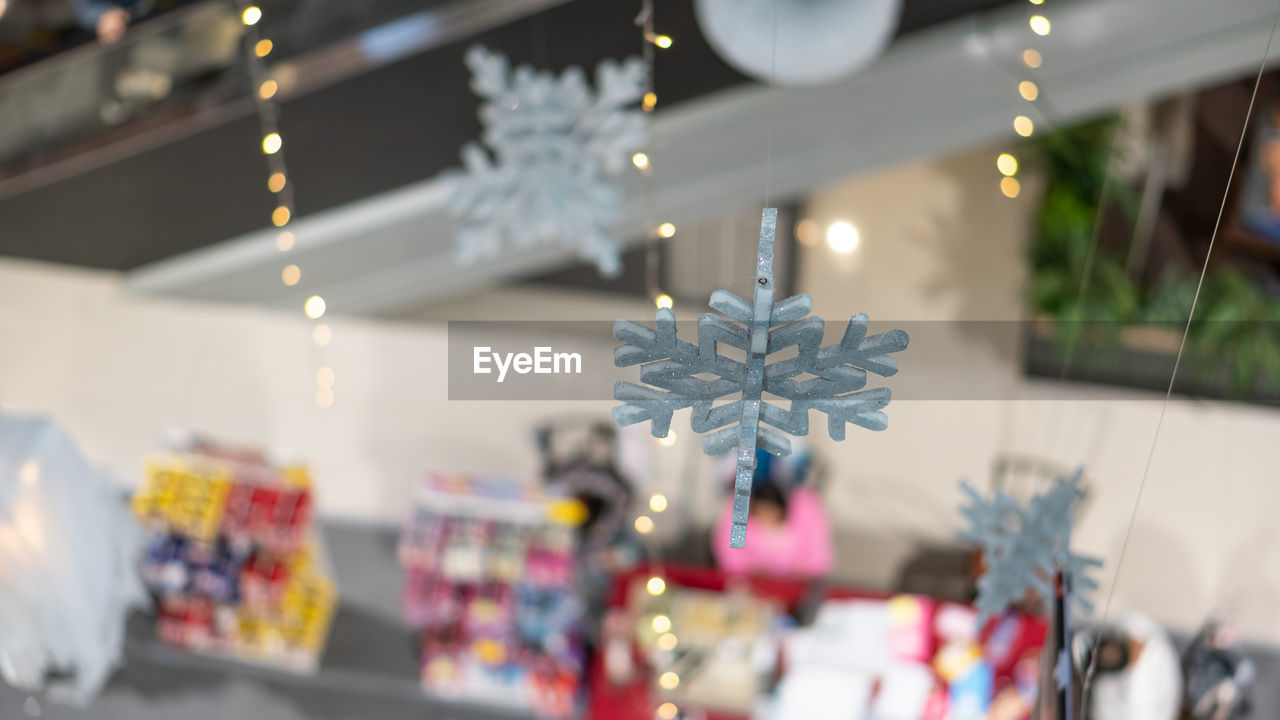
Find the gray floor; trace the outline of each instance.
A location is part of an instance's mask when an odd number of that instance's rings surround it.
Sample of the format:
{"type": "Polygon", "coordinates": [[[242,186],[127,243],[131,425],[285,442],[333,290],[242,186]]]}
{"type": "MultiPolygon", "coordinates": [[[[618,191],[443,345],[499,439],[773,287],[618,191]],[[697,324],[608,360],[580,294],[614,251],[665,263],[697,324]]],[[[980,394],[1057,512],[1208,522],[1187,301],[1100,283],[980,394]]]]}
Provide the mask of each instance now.
{"type": "Polygon", "coordinates": [[[88,709],[74,709],[35,700],[0,683],[0,720],[20,720],[38,712],[41,720],[507,720],[524,717],[507,711],[446,703],[426,697],[419,683],[414,635],[399,619],[400,571],[395,561],[395,530],[343,524],[328,524],[323,532],[343,600],[332,626],[321,668],[314,675],[299,675],[193,655],[166,647],[155,638],[149,618],[139,615],[131,619],[125,662],[105,691],[88,709]]]}
{"type": "MultiPolygon", "coordinates": [[[[520,716],[505,711],[445,703],[425,697],[418,682],[413,633],[398,620],[401,575],[395,560],[395,530],[329,523],[324,532],[343,602],[334,622],[322,666],[314,675],[302,676],[191,655],[165,647],[154,638],[149,618],[138,616],[131,621],[126,664],[116,673],[106,691],[91,707],[81,710],[44,703],[0,684],[0,720],[19,720],[37,715],[44,720],[509,720],[520,716]]],[[[1250,653],[1258,664],[1260,678],[1253,718],[1268,720],[1280,718],[1280,652],[1255,647],[1250,653]]],[[[680,545],[692,551],[691,560],[700,559],[694,542],[680,545]]],[[[858,544],[865,553],[868,544],[863,538],[858,544]]]]}

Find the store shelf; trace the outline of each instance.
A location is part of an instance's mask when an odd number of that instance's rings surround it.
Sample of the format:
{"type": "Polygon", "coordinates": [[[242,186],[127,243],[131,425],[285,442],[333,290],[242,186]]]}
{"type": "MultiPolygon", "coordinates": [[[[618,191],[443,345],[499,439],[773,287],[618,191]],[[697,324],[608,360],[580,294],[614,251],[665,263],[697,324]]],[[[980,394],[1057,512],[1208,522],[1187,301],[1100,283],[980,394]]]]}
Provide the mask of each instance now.
{"type": "MultiPolygon", "coordinates": [[[[155,635],[152,619],[140,613],[129,619],[125,664],[115,674],[101,697],[89,708],[81,710],[39,701],[40,720],[329,720],[522,720],[533,716],[509,709],[448,701],[427,696],[419,681],[414,633],[393,615],[401,581],[394,554],[395,527],[338,523],[324,526],[325,539],[334,557],[342,602],[334,619],[321,665],[315,672],[307,674],[195,654],[164,645],[155,635]]],[[[17,720],[29,717],[24,706],[29,696],[0,683],[0,719],[17,720]]]]}

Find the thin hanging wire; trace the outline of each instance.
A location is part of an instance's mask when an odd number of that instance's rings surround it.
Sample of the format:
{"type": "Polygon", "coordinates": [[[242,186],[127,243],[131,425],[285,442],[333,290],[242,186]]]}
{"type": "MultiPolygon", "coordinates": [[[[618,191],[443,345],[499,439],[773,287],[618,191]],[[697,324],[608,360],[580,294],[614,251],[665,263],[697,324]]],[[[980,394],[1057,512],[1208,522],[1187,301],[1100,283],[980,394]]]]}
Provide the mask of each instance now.
{"type": "Polygon", "coordinates": [[[766,167],[765,180],[764,207],[770,207],[770,202],[772,191],[772,162],[777,98],[776,73],[778,18],[778,7],[780,0],[772,0],[772,12],[771,51],[768,85],[769,100],[768,105],[768,125],[766,147],[766,167]]]}
{"type": "MultiPolygon", "coordinates": [[[[985,14],[981,23],[983,42],[978,45],[980,52],[992,67],[1006,74],[1020,85],[1023,80],[1030,81],[1036,90],[1033,97],[1023,96],[1030,107],[1030,111],[1050,133],[1059,127],[1054,119],[1063,115],[1052,100],[1051,95],[1043,86],[1042,75],[1037,72],[1027,73],[1026,69],[1042,71],[1041,63],[1030,67],[1024,60],[1017,62],[1017,70],[1013,69],[1004,58],[992,53],[996,44],[994,30],[995,14],[985,14]]],[[[1089,289],[1099,241],[1106,200],[1110,193],[1113,176],[1114,145],[1108,153],[1107,165],[1097,202],[1079,288],[1075,304],[1080,308],[1089,289]]],[[[1049,459],[1059,433],[1061,411],[1053,411],[1040,427],[1044,432],[1034,431],[1027,446],[1034,457],[1049,459]]],[[[1065,380],[1075,351],[1078,334],[1069,327],[1068,341],[1058,379],[1065,380]]],[[[1030,493],[1034,493],[1046,478],[1033,474],[1027,478],[1030,493]]],[[[1043,11],[1040,6],[1032,6],[1026,14],[1028,18],[1043,11]]]]}
{"type": "Polygon", "coordinates": [[[531,54],[533,63],[536,67],[549,69],[548,46],[548,35],[545,17],[545,11],[534,14],[530,21],[531,41],[531,54]]]}
{"type": "MultiPolygon", "coordinates": [[[[1225,212],[1227,202],[1250,126],[1252,116],[1270,52],[1280,21],[1280,6],[1278,6],[1255,78],[1254,84],[1220,206],[1180,342],[1173,369],[1163,401],[1134,502],[1128,521],[1110,585],[1103,606],[1101,620],[1105,622],[1108,616],[1144,493],[1147,485],[1155,452],[1193,320],[1196,308],[1225,212]]],[[[1096,656],[1086,670],[1083,697],[1088,701],[1088,691],[1096,669],[1096,656]]],[[[1082,717],[1087,716],[1087,705],[1082,705],[1082,717]]]]}
{"type": "MultiPolygon", "coordinates": [[[[1196,288],[1191,307],[1180,342],[1173,370],[1166,392],[1138,490],[1138,499],[1132,511],[1118,558],[1116,572],[1117,578],[1123,560],[1141,499],[1148,477],[1155,450],[1190,331],[1199,297],[1224,215],[1231,186],[1233,182],[1248,131],[1262,77],[1280,19],[1280,7],[1278,7],[1261,63],[1256,76],[1254,85],[1224,193],[1196,288]]],[[[1113,582],[1104,605],[1104,617],[1113,595],[1115,583],[1113,582]]]]}
{"type": "Polygon", "coordinates": [[[652,301],[661,293],[660,262],[660,236],[657,230],[656,187],[654,165],[652,112],[656,103],[655,83],[654,8],[653,0],[641,0],[641,9],[634,22],[641,28],[641,38],[642,54],[646,67],[642,108],[644,114],[645,138],[644,154],[647,160],[641,171],[644,177],[644,198],[645,214],[644,227],[646,247],[645,256],[645,279],[646,293],[652,301]]]}

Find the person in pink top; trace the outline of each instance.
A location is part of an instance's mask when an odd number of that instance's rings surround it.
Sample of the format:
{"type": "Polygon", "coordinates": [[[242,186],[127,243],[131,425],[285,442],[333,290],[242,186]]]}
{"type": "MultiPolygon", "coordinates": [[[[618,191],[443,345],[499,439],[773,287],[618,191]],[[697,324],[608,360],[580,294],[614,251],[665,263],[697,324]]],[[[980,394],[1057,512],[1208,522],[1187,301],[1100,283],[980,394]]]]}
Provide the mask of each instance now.
{"type": "Polygon", "coordinates": [[[732,497],[727,501],[714,528],[713,549],[717,564],[728,574],[758,574],[782,577],[813,578],[824,576],[831,570],[834,560],[831,532],[828,519],[817,492],[803,485],[788,489],[784,483],[769,477],[769,470],[775,464],[766,461],[758,463],[748,522],[746,546],[740,549],[730,548],[730,530],[732,523],[732,497]]]}

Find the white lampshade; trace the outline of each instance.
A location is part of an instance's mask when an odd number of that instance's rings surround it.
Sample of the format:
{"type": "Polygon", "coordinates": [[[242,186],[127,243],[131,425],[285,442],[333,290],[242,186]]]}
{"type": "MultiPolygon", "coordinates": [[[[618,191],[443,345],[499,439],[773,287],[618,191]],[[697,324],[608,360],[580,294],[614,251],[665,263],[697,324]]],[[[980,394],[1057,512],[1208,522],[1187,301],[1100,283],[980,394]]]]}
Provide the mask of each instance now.
{"type": "Polygon", "coordinates": [[[702,32],[718,55],[736,69],[759,80],[779,85],[813,85],[829,83],[852,74],[868,64],[881,54],[894,34],[900,13],[901,0],[696,0],[696,16],[702,32]]]}

